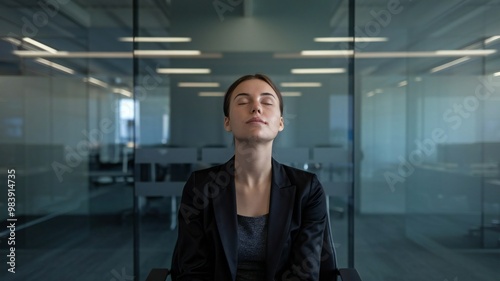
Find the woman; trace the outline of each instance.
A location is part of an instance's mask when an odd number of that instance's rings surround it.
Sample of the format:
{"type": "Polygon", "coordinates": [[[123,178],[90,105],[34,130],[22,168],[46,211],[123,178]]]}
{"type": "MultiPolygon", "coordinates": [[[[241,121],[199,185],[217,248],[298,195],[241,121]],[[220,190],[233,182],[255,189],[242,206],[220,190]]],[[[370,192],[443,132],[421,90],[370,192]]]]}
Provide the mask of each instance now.
{"type": "Polygon", "coordinates": [[[327,280],[336,268],[330,236],[325,197],[322,186],[314,174],[280,164],[272,158],[272,144],[278,133],[284,129],[282,95],[270,79],[262,74],[242,76],[230,86],[224,97],[224,129],[234,135],[234,156],[226,164],[195,172],[191,175],[184,188],[179,213],[179,227],[178,238],[174,252],[171,270],[173,280],[327,280]]]}

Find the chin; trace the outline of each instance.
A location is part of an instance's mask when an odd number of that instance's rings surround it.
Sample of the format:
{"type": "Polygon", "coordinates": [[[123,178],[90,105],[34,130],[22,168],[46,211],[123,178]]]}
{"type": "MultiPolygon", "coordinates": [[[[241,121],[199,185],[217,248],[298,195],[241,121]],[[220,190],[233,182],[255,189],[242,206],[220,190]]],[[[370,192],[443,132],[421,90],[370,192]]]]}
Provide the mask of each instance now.
{"type": "Polygon", "coordinates": [[[272,136],[254,135],[246,135],[248,136],[235,137],[236,139],[237,140],[242,143],[261,143],[272,142],[275,138],[277,136],[272,136]]]}

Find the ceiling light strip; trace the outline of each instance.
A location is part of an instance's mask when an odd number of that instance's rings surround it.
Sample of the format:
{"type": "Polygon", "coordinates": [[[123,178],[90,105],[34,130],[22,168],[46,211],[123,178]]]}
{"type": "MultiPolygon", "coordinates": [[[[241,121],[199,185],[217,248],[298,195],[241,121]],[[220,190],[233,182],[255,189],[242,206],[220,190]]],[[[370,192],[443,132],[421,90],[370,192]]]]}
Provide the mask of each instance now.
{"type": "Polygon", "coordinates": [[[296,69],[292,69],[291,72],[293,74],[332,74],[345,73],[347,69],[343,68],[298,68],[296,69]]]}
{"type": "Polygon", "coordinates": [[[46,51],[51,53],[55,53],[59,52],[57,50],[42,43],[28,37],[24,37],[22,40],[30,44],[46,51]]]}
{"type": "Polygon", "coordinates": [[[487,56],[498,52],[494,49],[488,49],[484,50],[441,50],[433,51],[411,52],[354,52],[351,50],[306,50],[299,53],[275,53],[273,57],[276,58],[287,58],[285,59],[294,58],[339,58],[354,55],[356,59],[367,59],[372,58],[376,59],[381,58],[412,58],[435,57],[458,57],[469,56],[473,57],[480,56],[487,56]]]}
{"type": "Polygon", "coordinates": [[[355,53],[354,52],[353,50],[303,50],[305,51],[301,51],[301,55],[304,56],[351,56],[355,53]]]}
{"type": "MultiPolygon", "coordinates": [[[[133,58],[133,54],[139,57],[159,57],[157,58],[166,57],[202,57],[200,50],[137,50],[133,52],[72,52],[60,51],[55,53],[51,53],[46,51],[35,51],[19,50],[15,50],[12,54],[22,57],[34,57],[57,58],[133,58]]],[[[204,54],[203,58],[204,57],[211,58],[219,58],[222,56],[218,54],[204,54]]]]}
{"type": "Polygon", "coordinates": [[[496,52],[496,50],[439,50],[437,51],[415,52],[361,52],[354,53],[356,58],[404,58],[427,57],[444,57],[467,56],[486,56],[492,54],[496,52]]]}
{"type": "Polygon", "coordinates": [[[222,92],[200,92],[199,91],[198,96],[203,97],[222,97],[226,94],[222,92]]]}
{"type": "Polygon", "coordinates": [[[187,42],[191,42],[192,39],[189,37],[134,37],[123,37],[119,38],[119,41],[126,42],[147,42],[152,43],[150,42],[164,43],[168,43],[187,42]]]}
{"type": "Polygon", "coordinates": [[[496,53],[497,50],[491,49],[487,49],[489,50],[439,50],[435,52],[437,56],[441,55],[446,56],[486,56],[491,54],[496,53]]]}
{"type": "Polygon", "coordinates": [[[487,45],[495,41],[500,39],[500,35],[496,35],[498,36],[492,36],[486,39],[485,39],[484,43],[486,44],[484,45],[487,45]]]}
{"type": "Polygon", "coordinates": [[[283,92],[281,93],[283,97],[298,97],[302,96],[302,93],[300,92],[283,92]]]}
{"type": "MultiPolygon", "coordinates": [[[[443,50],[427,52],[357,52],[355,53],[351,50],[306,50],[299,53],[277,54],[274,55],[275,58],[322,58],[329,57],[333,58],[338,57],[354,56],[359,59],[366,58],[406,58],[429,57],[445,57],[468,56],[486,56],[498,52],[494,50],[443,50]]],[[[133,54],[139,57],[182,57],[205,58],[220,58],[223,56],[219,53],[209,54],[203,54],[198,50],[137,50],[133,52],[76,52],[58,51],[54,53],[46,51],[14,50],[12,54],[22,57],[68,58],[133,58],[133,54]]]]}
{"type": "Polygon", "coordinates": [[[179,82],[178,85],[178,87],[218,87],[221,85],[217,82],[179,82]]]}
{"type": "Polygon", "coordinates": [[[322,83],[318,82],[284,82],[280,83],[281,88],[282,87],[321,87],[322,85],[322,83]]]}
{"type": "Polygon", "coordinates": [[[117,93],[123,95],[127,97],[132,97],[132,92],[129,91],[129,90],[121,88],[114,88],[112,89],[114,93],[117,93]]]}
{"type": "Polygon", "coordinates": [[[29,51],[15,50],[12,54],[24,57],[35,57],[58,58],[131,58],[133,57],[131,52],[72,52],[60,51],[56,53],[51,53],[44,51],[29,51]]]}
{"type": "Polygon", "coordinates": [[[367,42],[384,42],[388,41],[388,37],[354,37],[354,41],[352,37],[317,37],[313,39],[316,42],[367,42]]]}
{"type": "Polygon", "coordinates": [[[457,65],[466,61],[470,60],[470,57],[463,57],[450,62],[449,62],[439,66],[432,68],[430,72],[433,73],[438,72],[451,67],[457,65]]]}
{"type": "Polygon", "coordinates": [[[47,60],[40,58],[35,59],[36,62],[46,65],[61,71],[71,74],[75,74],[75,71],[72,69],[61,65],[47,60]]]}
{"type": "Polygon", "coordinates": [[[7,38],[3,38],[3,40],[8,42],[16,46],[20,46],[21,45],[21,41],[17,39],[10,37],[5,37],[7,38]]]}
{"type": "Polygon", "coordinates": [[[157,71],[157,73],[164,74],[210,74],[211,72],[211,70],[207,68],[158,68],[157,71]]]}
{"type": "Polygon", "coordinates": [[[135,50],[133,55],[139,56],[146,57],[177,56],[197,56],[201,55],[201,51],[197,50],[135,50]]]}
{"type": "Polygon", "coordinates": [[[86,82],[95,85],[105,88],[107,88],[109,85],[106,83],[100,80],[93,77],[83,78],[84,82],[86,82]]]}

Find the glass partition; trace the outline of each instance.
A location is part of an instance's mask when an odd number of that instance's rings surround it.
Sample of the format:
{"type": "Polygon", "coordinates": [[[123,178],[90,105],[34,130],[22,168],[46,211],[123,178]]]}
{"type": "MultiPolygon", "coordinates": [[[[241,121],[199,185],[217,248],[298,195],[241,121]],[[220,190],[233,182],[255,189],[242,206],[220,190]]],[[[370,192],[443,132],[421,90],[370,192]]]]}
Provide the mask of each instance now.
{"type": "Polygon", "coordinates": [[[500,200],[497,183],[499,176],[499,115],[491,109],[500,105],[498,97],[498,59],[499,37],[498,20],[492,15],[499,12],[499,1],[479,1],[469,2],[443,1],[432,3],[425,1],[356,1],[356,27],[359,34],[366,34],[370,38],[380,37],[381,42],[356,43],[356,92],[361,102],[361,174],[359,194],[359,213],[356,219],[356,266],[365,280],[494,280],[499,272],[495,264],[498,260],[500,242],[498,225],[500,200]],[[370,231],[371,237],[363,235],[363,231],[370,231]]]}
{"type": "Polygon", "coordinates": [[[327,57],[320,54],[303,54],[302,51],[328,49],[332,43],[317,41],[321,37],[330,37],[334,34],[347,36],[347,18],[332,18],[331,11],[336,9],[347,10],[346,4],[323,1],[314,4],[282,1],[267,2],[249,1],[231,1],[227,3],[190,1],[173,1],[165,5],[141,6],[138,13],[137,55],[138,67],[136,78],[136,101],[137,105],[135,166],[140,172],[136,176],[136,194],[139,198],[140,214],[140,279],[144,279],[151,268],[169,266],[177,232],[176,225],[178,204],[183,185],[192,171],[228,161],[233,155],[232,135],[224,130],[222,105],[224,92],[234,80],[245,74],[264,73],[271,77],[283,93],[285,128],[275,141],[273,155],[280,162],[317,173],[329,196],[332,226],[339,263],[347,266],[347,198],[351,186],[350,133],[348,120],[349,106],[347,79],[347,61],[345,56],[327,57]],[[301,74],[301,72],[324,70],[334,69],[337,74],[327,73],[301,74]]]}
{"type": "Polygon", "coordinates": [[[5,181],[15,175],[15,181],[2,186],[0,217],[6,226],[15,222],[16,229],[5,227],[0,232],[0,251],[7,268],[0,272],[0,280],[144,280],[151,268],[169,268],[177,231],[177,213],[181,191],[191,171],[226,162],[233,154],[232,136],[223,129],[222,96],[230,83],[244,74],[267,73],[283,92],[285,128],[274,142],[273,157],[280,162],[316,173],[328,194],[329,215],[340,267],[355,266],[365,280],[492,280],[497,279],[500,241],[499,146],[500,26],[498,19],[500,1],[431,1],[363,0],[302,2],[298,1],[197,1],[193,0],[147,1],[48,0],[44,1],[8,0],[0,2],[0,175],[5,181]],[[15,252],[8,244],[15,235],[15,252]],[[15,195],[15,209],[7,205],[15,195]],[[15,275],[6,270],[15,266],[15,275]]]}
{"type": "Polygon", "coordinates": [[[133,185],[126,150],[127,142],[132,140],[130,133],[130,121],[132,117],[124,112],[126,101],[132,97],[132,45],[117,41],[115,36],[130,36],[132,32],[132,9],[130,2],[101,5],[100,1],[1,1],[0,6],[0,74],[0,163],[2,179],[2,189],[0,218],[16,227],[0,229],[3,268],[0,274],[1,280],[113,280],[117,278],[133,276],[132,220],[133,185]],[[11,195],[7,193],[7,171],[16,171],[11,195]],[[8,214],[6,196],[15,200],[14,212],[8,214]]]}

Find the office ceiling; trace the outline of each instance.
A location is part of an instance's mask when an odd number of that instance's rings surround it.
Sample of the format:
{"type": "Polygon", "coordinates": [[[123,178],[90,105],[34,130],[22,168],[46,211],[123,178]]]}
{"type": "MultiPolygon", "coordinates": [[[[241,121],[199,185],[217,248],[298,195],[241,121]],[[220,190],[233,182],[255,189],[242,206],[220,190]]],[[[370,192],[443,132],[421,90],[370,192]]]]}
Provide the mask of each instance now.
{"type": "MultiPolygon", "coordinates": [[[[308,80],[311,76],[290,75],[290,68],[302,68],[347,67],[346,57],[335,58],[327,57],[306,58],[296,55],[302,50],[341,50],[346,48],[346,43],[324,43],[314,42],[313,38],[331,36],[344,37],[348,35],[348,12],[346,0],[332,1],[323,0],[312,3],[301,1],[259,1],[255,0],[235,1],[159,0],[140,0],[138,13],[139,36],[179,36],[193,38],[189,43],[139,43],[139,50],[198,50],[207,55],[200,58],[139,58],[139,71],[161,67],[204,67],[212,69],[212,76],[229,77],[250,72],[265,72],[286,80],[308,80]]],[[[481,43],[473,48],[481,49],[485,38],[500,34],[500,23],[497,15],[500,10],[500,1],[472,0],[424,1],[400,1],[400,5],[388,6],[395,1],[381,0],[356,0],[356,36],[387,37],[388,42],[356,43],[356,52],[408,52],[463,49],[475,43],[481,43]]],[[[0,4],[0,35],[4,37],[31,37],[60,51],[81,52],[133,52],[133,43],[119,42],[118,38],[132,36],[133,24],[132,1],[116,0],[50,0],[48,6],[39,1],[23,0],[2,0],[0,4]]],[[[383,58],[357,59],[355,65],[357,73],[376,75],[419,73],[428,73],[431,68],[458,59],[447,57],[424,57],[420,58],[383,58]]],[[[100,77],[130,79],[133,73],[133,61],[129,58],[59,58],[52,61],[71,67],[83,75],[96,75],[100,77]]],[[[11,53],[18,47],[0,39],[0,74],[14,75],[24,73],[38,74],[40,66],[32,63],[32,59],[21,58],[11,53]]],[[[482,58],[476,58],[440,73],[480,74],[500,70],[500,53],[487,56],[484,64],[476,63],[482,58]]],[[[336,80],[337,84],[346,84],[346,75],[314,75],[315,79],[336,80]]],[[[500,46],[498,39],[485,48],[498,50],[500,46]]],[[[206,75],[189,76],[193,80],[207,80],[206,75]]]]}

